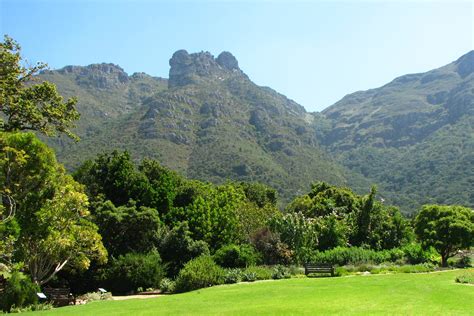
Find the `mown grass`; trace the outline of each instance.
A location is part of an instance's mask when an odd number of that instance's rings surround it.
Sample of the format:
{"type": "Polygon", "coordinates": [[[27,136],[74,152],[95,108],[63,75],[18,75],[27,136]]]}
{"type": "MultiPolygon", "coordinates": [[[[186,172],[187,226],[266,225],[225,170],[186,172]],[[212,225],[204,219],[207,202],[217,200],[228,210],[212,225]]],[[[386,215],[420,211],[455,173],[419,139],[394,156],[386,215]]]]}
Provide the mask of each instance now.
{"type": "Polygon", "coordinates": [[[472,315],[474,308],[474,290],[472,286],[456,283],[454,277],[469,270],[456,271],[421,274],[406,274],[355,276],[332,278],[311,278],[268,281],[220,286],[187,293],[140,300],[94,302],[87,305],[66,307],[48,311],[35,313],[45,315],[229,315],[338,314],[371,315],[375,314],[432,315],[472,315]]]}

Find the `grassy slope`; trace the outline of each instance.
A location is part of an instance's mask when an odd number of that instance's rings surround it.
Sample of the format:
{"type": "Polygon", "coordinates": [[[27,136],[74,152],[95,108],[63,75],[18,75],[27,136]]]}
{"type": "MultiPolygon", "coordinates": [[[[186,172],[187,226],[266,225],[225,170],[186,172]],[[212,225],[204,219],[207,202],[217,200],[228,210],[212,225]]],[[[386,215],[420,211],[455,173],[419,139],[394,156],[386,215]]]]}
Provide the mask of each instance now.
{"type": "Polygon", "coordinates": [[[294,279],[278,281],[271,281],[215,287],[178,295],[166,296],[153,299],[99,302],[81,306],[61,308],[45,312],[37,312],[47,315],[174,315],[178,314],[191,315],[220,315],[224,314],[241,315],[285,314],[362,314],[455,315],[471,315],[474,310],[474,287],[455,283],[453,279],[463,271],[450,271],[440,273],[363,276],[332,278],[294,279]]]}

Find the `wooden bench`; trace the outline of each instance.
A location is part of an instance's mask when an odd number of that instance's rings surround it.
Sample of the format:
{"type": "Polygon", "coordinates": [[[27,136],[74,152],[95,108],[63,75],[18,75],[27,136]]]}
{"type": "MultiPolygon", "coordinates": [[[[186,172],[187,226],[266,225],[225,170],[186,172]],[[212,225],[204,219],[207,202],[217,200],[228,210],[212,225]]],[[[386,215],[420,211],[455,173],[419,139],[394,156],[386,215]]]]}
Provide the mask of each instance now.
{"type": "Polygon", "coordinates": [[[320,273],[329,273],[332,275],[330,276],[334,276],[334,267],[331,265],[325,265],[308,263],[306,264],[305,265],[305,275],[320,273]]]}
{"type": "Polygon", "coordinates": [[[43,291],[47,298],[52,304],[56,306],[60,306],[75,305],[76,301],[74,296],[70,293],[70,289],[68,288],[44,288],[43,291]]]}

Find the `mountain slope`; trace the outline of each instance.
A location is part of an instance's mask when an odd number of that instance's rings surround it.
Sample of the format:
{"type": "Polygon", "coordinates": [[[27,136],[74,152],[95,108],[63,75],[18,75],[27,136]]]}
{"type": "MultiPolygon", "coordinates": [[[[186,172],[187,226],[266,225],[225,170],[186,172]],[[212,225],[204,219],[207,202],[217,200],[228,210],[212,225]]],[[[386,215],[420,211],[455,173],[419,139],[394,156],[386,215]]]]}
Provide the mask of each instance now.
{"type": "Polygon", "coordinates": [[[398,78],[383,87],[354,93],[347,96],[322,112],[324,124],[319,124],[316,131],[329,152],[336,156],[344,165],[381,185],[381,189],[390,201],[403,207],[405,212],[413,212],[421,205],[427,203],[462,204],[474,207],[474,50],[454,62],[443,67],[425,73],[406,75],[398,78]]]}
{"type": "Polygon", "coordinates": [[[240,69],[234,56],[226,52],[215,58],[209,53],[190,54],[182,50],[176,52],[170,60],[170,77],[165,87],[166,80],[143,75],[128,76],[117,66],[105,64],[82,67],[66,67],[61,70],[44,73],[41,78],[56,83],[61,93],[78,95],[80,102],[78,107],[82,115],[77,132],[82,140],[77,144],[61,139],[51,143],[57,150],[59,159],[71,168],[100,152],[115,149],[128,149],[137,160],[146,156],[158,159],[164,164],[183,173],[189,177],[216,182],[221,182],[228,179],[264,182],[276,188],[286,200],[298,193],[307,191],[310,183],[317,180],[367,189],[368,183],[362,178],[334,162],[320,147],[311,126],[312,118],[300,105],[271,89],[255,85],[240,69]]]}

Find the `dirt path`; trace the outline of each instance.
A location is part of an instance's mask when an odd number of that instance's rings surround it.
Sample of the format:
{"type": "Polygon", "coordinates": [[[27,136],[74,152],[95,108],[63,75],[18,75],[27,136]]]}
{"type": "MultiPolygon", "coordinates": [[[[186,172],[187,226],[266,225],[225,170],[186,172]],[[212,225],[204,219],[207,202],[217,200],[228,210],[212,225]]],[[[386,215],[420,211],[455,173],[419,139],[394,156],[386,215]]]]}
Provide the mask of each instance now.
{"type": "Polygon", "coordinates": [[[112,299],[115,300],[120,300],[137,299],[146,299],[159,297],[164,295],[160,294],[154,294],[152,295],[137,295],[119,296],[113,296],[112,299]]]}

